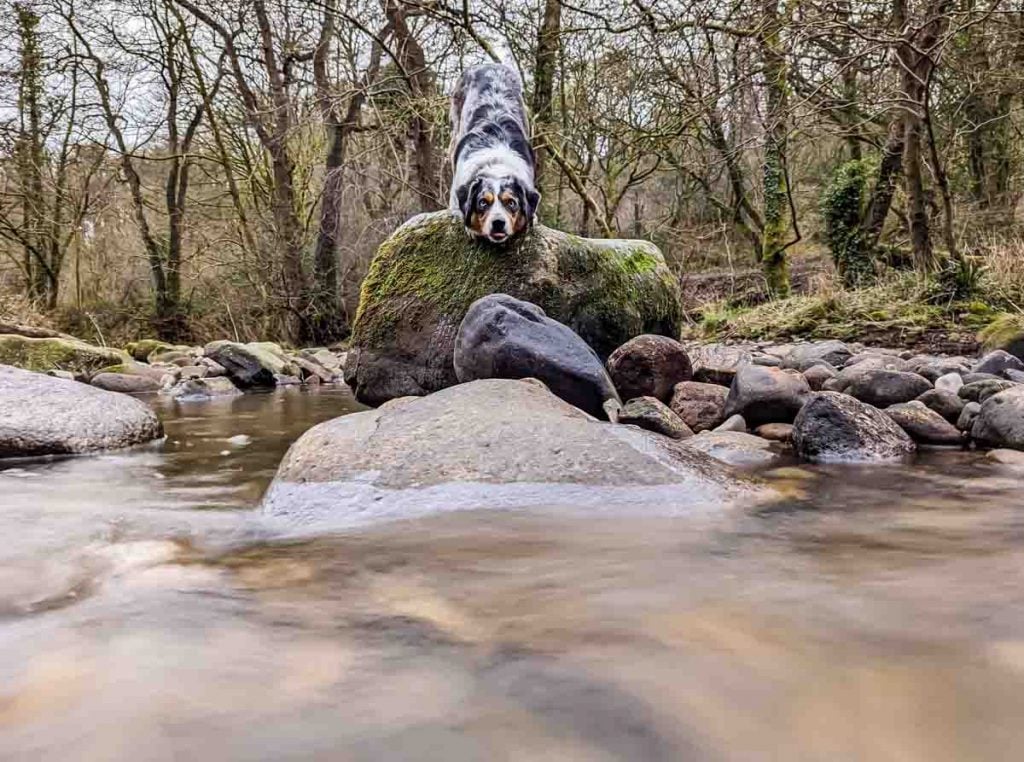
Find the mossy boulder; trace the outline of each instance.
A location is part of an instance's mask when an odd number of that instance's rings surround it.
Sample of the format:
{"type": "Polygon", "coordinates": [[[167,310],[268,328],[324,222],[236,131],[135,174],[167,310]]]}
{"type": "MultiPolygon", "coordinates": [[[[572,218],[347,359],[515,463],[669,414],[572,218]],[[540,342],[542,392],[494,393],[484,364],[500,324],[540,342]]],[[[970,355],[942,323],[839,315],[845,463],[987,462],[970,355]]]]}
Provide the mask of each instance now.
{"type": "Polygon", "coordinates": [[[60,370],[91,376],[102,368],[127,362],[131,359],[127,354],[119,350],[91,345],[72,338],[33,338],[17,335],[0,335],[0,363],[37,372],[60,370]]]}
{"type": "Polygon", "coordinates": [[[143,339],[128,344],[125,348],[129,355],[134,359],[141,362],[147,361],[150,355],[156,352],[165,352],[176,348],[181,349],[183,348],[155,339],[143,339]]]}
{"type": "Polygon", "coordinates": [[[400,227],[378,250],[364,282],[344,374],[360,400],[375,405],[396,397],[427,394],[457,384],[453,363],[455,337],[462,319],[475,299],[499,292],[537,304],[552,318],[572,328],[604,361],[613,350],[636,335],[648,333],[679,337],[682,315],[677,282],[656,246],[646,241],[585,239],[539,225],[502,248],[469,240],[459,220],[444,211],[416,216],[400,227]]]}

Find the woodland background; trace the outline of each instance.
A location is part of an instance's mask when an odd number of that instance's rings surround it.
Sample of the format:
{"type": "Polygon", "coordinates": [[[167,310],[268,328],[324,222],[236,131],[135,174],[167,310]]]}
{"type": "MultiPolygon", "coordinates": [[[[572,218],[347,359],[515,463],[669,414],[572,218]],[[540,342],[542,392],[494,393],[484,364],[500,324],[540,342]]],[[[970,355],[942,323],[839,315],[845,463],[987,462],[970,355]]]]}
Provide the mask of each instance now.
{"type": "Polygon", "coordinates": [[[192,342],[224,337],[318,344],[345,338],[358,301],[359,286],[375,248],[397,225],[416,212],[441,208],[447,195],[448,94],[464,66],[503,59],[521,71],[539,150],[544,223],[586,235],[648,238],[658,244],[680,277],[695,330],[729,336],[828,334],[862,337],[879,328],[900,334],[945,327],[975,329],[1020,319],[1024,296],[1024,243],[1018,209],[1024,187],[1024,2],[991,0],[598,0],[510,2],[371,0],[41,0],[0,2],[0,319],[49,324],[101,343],[152,335],[192,342]]]}

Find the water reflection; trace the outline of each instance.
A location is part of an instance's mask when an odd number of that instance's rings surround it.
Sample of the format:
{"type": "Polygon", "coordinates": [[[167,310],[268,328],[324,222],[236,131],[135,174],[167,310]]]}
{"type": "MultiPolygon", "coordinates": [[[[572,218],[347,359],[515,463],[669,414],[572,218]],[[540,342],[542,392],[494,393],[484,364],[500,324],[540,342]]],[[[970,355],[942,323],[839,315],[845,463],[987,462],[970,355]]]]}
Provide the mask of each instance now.
{"type": "Polygon", "coordinates": [[[763,474],[787,497],[776,505],[722,515],[719,520],[586,518],[480,512],[441,515],[301,541],[264,537],[251,511],[290,440],[318,421],[356,408],[344,391],[290,391],[189,407],[163,407],[169,438],[159,446],[116,455],[14,465],[0,472],[0,620],[0,757],[58,759],[376,759],[641,760],[683,759],[904,760],[1012,759],[1024,738],[1024,603],[1020,475],[968,455],[932,454],[915,468],[782,467],[763,474]]]}

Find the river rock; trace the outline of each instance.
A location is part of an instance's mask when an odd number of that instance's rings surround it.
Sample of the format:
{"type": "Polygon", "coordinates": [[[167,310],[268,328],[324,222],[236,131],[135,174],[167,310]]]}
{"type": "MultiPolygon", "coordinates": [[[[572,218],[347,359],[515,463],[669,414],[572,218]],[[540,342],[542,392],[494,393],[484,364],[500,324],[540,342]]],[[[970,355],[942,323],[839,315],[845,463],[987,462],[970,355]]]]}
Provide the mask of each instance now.
{"type": "Polygon", "coordinates": [[[752,363],[752,354],[748,351],[739,347],[721,344],[704,344],[689,348],[689,354],[693,368],[693,378],[700,382],[730,386],[738,369],[752,363]]]}
{"type": "Polygon", "coordinates": [[[608,358],[607,370],[622,399],[628,400],[645,396],[653,397],[664,403],[670,402],[676,384],[690,380],[692,376],[691,362],[684,346],[672,338],[649,334],[635,337],[614,351],[608,358]]]}
{"type": "Polygon", "coordinates": [[[812,391],[819,391],[828,380],[834,378],[838,375],[837,369],[829,364],[825,363],[819,363],[803,371],[803,375],[812,391]]]}
{"type": "Polygon", "coordinates": [[[160,389],[160,382],[154,378],[138,375],[104,372],[93,376],[90,382],[92,386],[112,392],[127,393],[140,393],[155,392],[160,389]]]}
{"type": "Polygon", "coordinates": [[[699,509],[718,511],[733,501],[767,495],[702,454],[674,440],[632,427],[602,423],[553,395],[540,382],[490,379],[458,385],[421,398],[337,418],[313,427],[295,442],[285,456],[263,502],[266,513],[305,523],[319,519],[341,525],[466,508],[511,508],[531,506],[575,510],[626,510],[685,513],[699,509]]]}
{"type": "Polygon", "coordinates": [[[729,417],[720,425],[712,430],[717,433],[734,432],[748,433],[748,426],[746,421],[742,415],[737,414],[729,417]]]}
{"type": "Polygon", "coordinates": [[[959,378],[970,370],[966,365],[954,360],[940,359],[934,359],[914,366],[908,369],[924,377],[936,385],[940,378],[951,376],[955,376],[959,378]]]}
{"type": "Polygon", "coordinates": [[[842,366],[844,370],[850,368],[858,367],[861,372],[873,369],[882,369],[902,371],[912,371],[911,363],[898,356],[887,353],[882,353],[875,351],[870,351],[854,355],[842,366]]]}
{"type": "Polygon", "coordinates": [[[485,295],[503,293],[538,305],[548,316],[575,331],[603,360],[632,337],[642,334],[680,335],[682,314],[677,282],[656,246],[646,241],[592,240],[562,233],[539,224],[501,247],[467,238],[462,222],[447,211],[420,215],[407,222],[379,247],[364,281],[345,367],[345,378],[359,400],[374,405],[402,395],[424,395],[457,383],[453,360],[456,332],[470,305],[485,295]]]}
{"type": "Polygon", "coordinates": [[[971,435],[975,441],[991,446],[1024,450],[1024,386],[1016,386],[994,394],[983,401],[979,412],[972,426],[971,435]]]}
{"type": "Polygon", "coordinates": [[[1021,371],[1009,368],[1002,372],[1006,379],[1018,383],[1024,383],[1024,371],[1021,371]]]}
{"type": "Polygon", "coordinates": [[[968,433],[972,430],[974,422],[981,409],[981,404],[977,402],[967,402],[957,420],[956,425],[959,430],[968,433]]]}
{"type": "Polygon", "coordinates": [[[706,431],[687,440],[685,446],[704,453],[715,459],[732,466],[741,467],[757,467],[767,465],[779,459],[780,455],[774,448],[772,442],[744,431],[706,431]]]}
{"type": "Polygon", "coordinates": [[[804,371],[811,367],[820,363],[825,363],[833,367],[841,367],[854,355],[847,344],[843,342],[835,340],[819,342],[795,346],[784,359],[784,367],[793,368],[800,371],[804,371]]]}
{"type": "Polygon", "coordinates": [[[1001,349],[997,349],[983,356],[972,368],[972,372],[983,373],[989,373],[995,375],[1004,375],[1005,371],[1009,369],[1020,371],[1024,371],[1024,362],[1015,356],[1001,349]]]}
{"type": "Polygon", "coordinates": [[[721,424],[725,419],[725,406],[729,391],[724,386],[693,381],[686,381],[677,384],[674,389],[670,407],[692,431],[697,432],[713,429],[721,424]]]}
{"type": "Polygon", "coordinates": [[[276,345],[264,342],[243,344],[229,341],[216,341],[206,345],[204,349],[206,356],[223,367],[231,379],[241,388],[256,387],[271,387],[275,385],[275,376],[295,376],[299,372],[276,345]]]}
{"type": "Polygon", "coordinates": [[[141,362],[148,362],[150,355],[175,349],[175,345],[170,344],[156,339],[145,339],[129,343],[125,348],[126,352],[135,360],[141,362]]]}
{"type": "Polygon", "coordinates": [[[228,377],[206,377],[185,379],[162,392],[172,398],[181,401],[189,401],[225,397],[234,397],[244,393],[235,386],[228,377]]]}
{"type": "Polygon", "coordinates": [[[875,369],[854,378],[846,388],[845,393],[861,401],[881,408],[915,399],[926,391],[932,388],[931,383],[915,373],[879,369],[875,369]]]}
{"type": "Polygon", "coordinates": [[[897,404],[886,408],[885,413],[893,420],[917,442],[921,444],[942,446],[949,445],[960,445],[964,439],[962,433],[950,422],[918,400],[897,404]]]}
{"type": "Polygon", "coordinates": [[[965,404],[964,400],[954,393],[936,388],[928,390],[918,397],[918,400],[949,422],[953,424],[958,420],[965,404]]]}
{"type": "Polygon", "coordinates": [[[965,400],[983,403],[991,396],[1002,391],[1013,388],[1018,385],[1013,382],[1006,380],[995,378],[989,378],[981,380],[975,381],[965,384],[958,392],[958,396],[965,400]]]}
{"type": "Polygon", "coordinates": [[[766,423],[780,422],[789,423],[793,420],[811,392],[806,380],[801,374],[780,369],[753,365],[741,367],[734,378],[726,403],[725,412],[726,417],[736,414],[742,415],[749,426],[756,427],[766,423]]]}
{"type": "Polygon", "coordinates": [[[514,379],[535,378],[543,382],[554,394],[596,417],[605,418],[605,400],[619,400],[614,385],[597,354],[568,327],[548,317],[540,307],[504,294],[493,294],[477,300],[468,310],[456,337],[453,362],[457,379],[461,382],[492,378],[514,379]]]}
{"type": "Polygon", "coordinates": [[[832,392],[817,392],[807,401],[794,422],[793,441],[796,451],[802,458],[812,461],[882,461],[902,458],[914,452],[916,448],[912,439],[885,413],[848,395],[832,392]]]}
{"type": "Polygon", "coordinates": [[[0,335],[0,363],[32,371],[45,372],[52,370],[63,370],[88,377],[109,366],[129,362],[131,357],[119,350],[96,346],[71,338],[33,338],[17,335],[0,335]]]}
{"type": "Polygon", "coordinates": [[[1006,380],[1001,376],[989,373],[972,372],[968,372],[961,375],[965,385],[982,381],[1002,381],[1006,380]]]}
{"type": "Polygon", "coordinates": [[[676,439],[682,439],[692,436],[693,432],[676,413],[655,397],[645,396],[629,400],[618,413],[617,418],[618,423],[632,425],[676,439]]]}
{"type": "Polygon", "coordinates": [[[769,423],[756,428],[753,434],[766,440],[786,443],[792,441],[792,436],[793,428],[792,424],[782,423],[769,423]]]}
{"type": "Polygon", "coordinates": [[[0,364],[0,457],[31,456],[82,453],[127,447],[163,436],[159,419],[147,405],[129,396],[0,364]]]}
{"type": "Polygon", "coordinates": [[[938,390],[957,394],[964,384],[963,380],[959,372],[952,372],[943,375],[934,380],[935,389],[938,390]]]}
{"type": "Polygon", "coordinates": [[[1024,469],[1024,452],[1008,449],[996,449],[986,452],[986,459],[999,465],[1010,466],[1017,470],[1024,469]]]}

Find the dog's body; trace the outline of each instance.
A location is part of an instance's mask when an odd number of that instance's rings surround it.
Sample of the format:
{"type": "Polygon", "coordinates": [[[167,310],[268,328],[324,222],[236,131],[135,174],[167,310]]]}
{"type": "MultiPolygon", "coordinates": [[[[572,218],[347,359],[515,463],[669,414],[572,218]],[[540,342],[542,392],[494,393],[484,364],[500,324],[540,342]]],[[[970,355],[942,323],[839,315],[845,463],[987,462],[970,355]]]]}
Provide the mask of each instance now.
{"type": "Polygon", "coordinates": [[[461,217],[469,234],[499,244],[527,230],[533,221],[540,198],[535,186],[535,157],[531,144],[520,79],[514,70],[502,65],[486,64],[466,69],[453,94],[451,110],[452,128],[451,159],[454,172],[449,204],[453,213],[461,217]]]}

